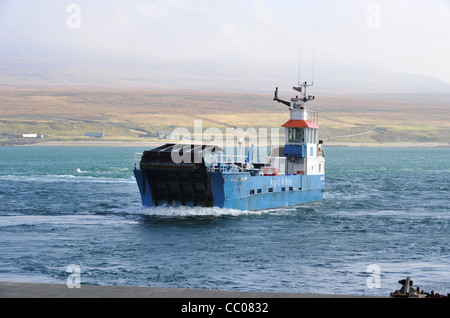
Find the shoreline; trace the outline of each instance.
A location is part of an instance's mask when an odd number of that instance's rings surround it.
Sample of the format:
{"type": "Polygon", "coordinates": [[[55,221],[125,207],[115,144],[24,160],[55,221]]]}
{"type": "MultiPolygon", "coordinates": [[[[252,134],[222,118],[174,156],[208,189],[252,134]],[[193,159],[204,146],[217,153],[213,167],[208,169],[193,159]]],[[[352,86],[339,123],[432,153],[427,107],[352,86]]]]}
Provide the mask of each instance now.
{"type": "Polygon", "coordinates": [[[353,142],[344,142],[328,143],[324,142],[325,147],[355,147],[378,148],[416,148],[420,147],[427,148],[445,148],[450,147],[450,143],[436,142],[423,143],[417,142],[403,142],[381,143],[375,143],[353,142]]]}
{"type": "Polygon", "coordinates": [[[28,147],[32,146],[37,147],[154,147],[161,146],[167,142],[147,141],[149,142],[134,141],[136,142],[130,141],[45,141],[33,144],[19,145],[18,146],[28,147]]]}
{"type": "MultiPolygon", "coordinates": [[[[167,143],[175,143],[175,141],[166,140],[168,141],[45,141],[36,143],[20,145],[15,145],[26,147],[32,146],[45,147],[155,147],[163,145],[167,143]]],[[[338,142],[328,143],[324,142],[325,147],[353,147],[376,148],[415,148],[419,147],[428,148],[437,148],[450,147],[450,143],[436,142],[423,143],[415,142],[404,142],[382,143],[347,142],[338,142]]]]}

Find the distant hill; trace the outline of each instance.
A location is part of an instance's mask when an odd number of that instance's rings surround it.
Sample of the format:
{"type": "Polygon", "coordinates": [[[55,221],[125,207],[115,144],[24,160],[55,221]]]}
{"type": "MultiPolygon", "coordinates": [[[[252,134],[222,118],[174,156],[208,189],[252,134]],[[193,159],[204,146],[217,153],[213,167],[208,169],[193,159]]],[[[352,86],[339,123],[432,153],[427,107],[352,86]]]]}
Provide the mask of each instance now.
{"type": "MultiPolygon", "coordinates": [[[[272,127],[279,127],[289,119],[289,113],[286,106],[273,102],[273,94],[174,90],[83,88],[53,88],[41,89],[0,89],[0,132],[15,135],[30,133],[43,134],[46,139],[85,140],[84,133],[89,131],[104,132],[107,140],[142,140],[141,136],[149,136],[161,130],[169,130],[175,127],[182,127],[192,130],[195,120],[203,120],[203,129],[214,127],[223,131],[227,128],[272,127]]],[[[362,142],[375,143],[398,142],[434,142],[447,143],[450,138],[450,107],[448,95],[416,95],[400,94],[350,95],[341,94],[337,95],[319,95],[309,106],[319,112],[319,125],[321,129],[321,136],[327,143],[340,142],[362,142]]],[[[289,99],[293,94],[293,90],[280,90],[280,98],[289,99]]]]}
{"type": "MultiPolygon", "coordinates": [[[[285,107],[272,101],[274,87],[279,87],[280,98],[288,99],[293,96],[292,86],[297,82],[298,70],[281,62],[274,69],[263,66],[216,63],[172,63],[160,61],[146,62],[126,62],[106,57],[95,60],[73,60],[62,57],[47,58],[2,57],[0,65],[0,132],[15,135],[26,133],[38,133],[50,138],[83,139],[86,131],[105,132],[105,138],[122,139],[138,139],[143,136],[149,136],[159,130],[167,130],[173,127],[192,127],[194,120],[203,120],[204,128],[213,127],[224,129],[228,127],[280,127],[290,115],[285,107]]],[[[328,65],[318,65],[315,70],[315,84],[307,93],[317,96],[316,101],[309,105],[320,112],[321,137],[330,142],[448,142],[450,138],[450,84],[438,79],[421,75],[401,73],[367,67],[328,65]]]]}
{"type": "MultiPolygon", "coordinates": [[[[119,87],[125,89],[157,89],[236,92],[249,92],[270,93],[276,85],[281,88],[290,89],[298,80],[297,65],[291,65],[281,62],[274,66],[212,62],[198,63],[157,61],[149,62],[137,61],[133,62],[105,57],[94,59],[73,59],[62,56],[49,58],[0,57],[0,86],[27,88],[55,87],[98,88],[119,87]]],[[[315,86],[313,90],[316,94],[383,94],[450,93],[450,84],[439,79],[422,75],[403,73],[363,66],[329,65],[318,64],[315,68],[315,86]]],[[[312,81],[312,75],[304,72],[302,80],[312,81]]]]}

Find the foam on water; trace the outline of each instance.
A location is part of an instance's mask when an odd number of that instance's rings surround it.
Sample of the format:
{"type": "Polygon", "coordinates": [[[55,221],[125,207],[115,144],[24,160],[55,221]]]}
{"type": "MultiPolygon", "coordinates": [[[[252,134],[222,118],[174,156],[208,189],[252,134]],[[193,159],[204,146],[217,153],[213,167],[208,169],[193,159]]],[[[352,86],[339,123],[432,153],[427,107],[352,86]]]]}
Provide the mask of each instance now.
{"type": "Polygon", "coordinates": [[[0,228],[2,227],[32,225],[34,226],[39,225],[81,225],[79,226],[88,225],[97,225],[126,224],[135,224],[138,222],[131,220],[127,220],[109,217],[94,215],[70,215],[60,216],[62,215],[54,216],[31,215],[27,216],[0,216],[0,228]]]}
{"type": "Polygon", "coordinates": [[[195,207],[181,206],[177,207],[169,206],[161,206],[159,207],[148,207],[141,210],[144,214],[149,216],[172,217],[184,217],[213,216],[217,217],[224,216],[232,216],[251,215],[251,214],[258,215],[264,212],[258,211],[244,211],[232,209],[223,209],[215,207],[195,207]]]}
{"type": "Polygon", "coordinates": [[[10,182],[25,181],[43,183],[66,182],[73,183],[82,182],[86,182],[115,183],[119,183],[123,182],[128,183],[135,183],[134,177],[130,176],[128,178],[118,177],[117,178],[111,177],[98,176],[90,175],[78,175],[64,174],[60,175],[44,174],[33,174],[25,176],[9,175],[0,177],[0,181],[10,182]]]}

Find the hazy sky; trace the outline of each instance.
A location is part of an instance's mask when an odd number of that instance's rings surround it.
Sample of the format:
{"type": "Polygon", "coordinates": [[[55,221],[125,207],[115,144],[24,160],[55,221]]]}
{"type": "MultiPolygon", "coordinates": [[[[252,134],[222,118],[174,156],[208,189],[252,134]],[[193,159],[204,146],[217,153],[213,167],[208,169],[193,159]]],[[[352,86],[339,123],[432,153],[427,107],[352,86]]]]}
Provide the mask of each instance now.
{"type": "Polygon", "coordinates": [[[98,58],[105,56],[133,61],[157,60],[236,63],[253,63],[261,65],[273,66],[279,63],[291,63],[297,68],[299,45],[305,62],[311,59],[312,46],[315,47],[317,63],[330,64],[355,64],[434,76],[450,83],[450,0],[344,0],[340,1],[322,0],[315,1],[291,0],[147,0],[0,0],[0,56],[36,57],[41,58],[67,57],[98,58]]]}

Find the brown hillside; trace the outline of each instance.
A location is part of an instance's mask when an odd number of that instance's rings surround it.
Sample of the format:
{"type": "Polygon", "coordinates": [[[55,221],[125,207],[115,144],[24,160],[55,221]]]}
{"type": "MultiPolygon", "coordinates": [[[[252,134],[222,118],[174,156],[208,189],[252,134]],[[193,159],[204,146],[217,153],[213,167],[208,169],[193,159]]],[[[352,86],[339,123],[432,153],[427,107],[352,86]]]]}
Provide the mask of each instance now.
{"type": "MultiPolygon", "coordinates": [[[[273,102],[271,94],[221,93],[206,92],[123,90],[102,89],[91,90],[57,89],[59,90],[4,90],[0,92],[0,133],[27,133],[32,131],[53,138],[63,137],[70,138],[83,137],[83,131],[104,131],[109,138],[136,138],[146,133],[177,127],[192,128],[194,120],[203,120],[203,128],[214,127],[220,128],[233,127],[279,127],[289,118],[287,106],[273,102]]],[[[309,104],[311,108],[320,112],[319,123],[322,129],[321,138],[337,141],[392,142],[447,142],[450,138],[450,104],[436,102],[406,101],[393,101],[389,99],[371,98],[360,96],[356,97],[344,96],[317,96],[315,101],[309,104]]],[[[280,98],[289,99],[291,92],[285,92],[280,98]]]]}

